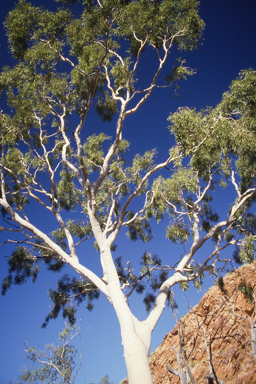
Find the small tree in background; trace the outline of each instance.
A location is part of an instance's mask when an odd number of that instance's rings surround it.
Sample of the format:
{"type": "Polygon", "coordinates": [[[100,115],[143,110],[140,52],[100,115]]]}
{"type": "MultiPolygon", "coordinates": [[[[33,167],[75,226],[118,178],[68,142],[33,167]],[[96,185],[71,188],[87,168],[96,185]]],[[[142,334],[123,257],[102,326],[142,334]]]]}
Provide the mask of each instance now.
{"type": "Polygon", "coordinates": [[[61,342],[58,346],[51,344],[45,346],[45,351],[37,351],[35,347],[30,347],[26,346],[25,352],[28,352],[26,357],[33,365],[35,364],[37,368],[31,369],[29,365],[22,369],[23,373],[18,377],[19,383],[27,383],[40,384],[38,383],[74,384],[78,372],[82,365],[81,357],[78,366],[76,360],[77,351],[74,345],[69,344],[73,338],[79,334],[78,329],[73,326],[67,326],[59,335],[61,342]]]}
{"type": "MultiPolygon", "coordinates": [[[[193,73],[180,57],[171,68],[165,68],[170,51],[175,46],[179,51],[196,49],[205,25],[198,14],[198,0],[130,1],[109,0],[85,1],[72,12],[73,0],[61,1],[62,7],[55,12],[35,7],[21,0],[7,18],[5,23],[11,52],[17,63],[11,68],[4,68],[0,76],[0,89],[6,97],[11,112],[0,114],[1,139],[1,195],[0,202],[4,219],[1,230],[10,235],[3,244],[12,243],[17,245],[9,260],[9,273],[3,284],[3,294],[13,284],[21,284],[31,277],[36,280],[41,262],[45,263],[50,271],[58,271],[68,264],[78,274],[78,278],[65,275],[58,282],[57,289],[49,291],[54,307],[46,319],[45,325],[61,311],[73,323],[77,304],[85,301],[91,310],[93,300],[102,292],[113,306],[120,324],[124,353],[130,384],[152,383],[148,360],[151,335],[165,306],[172,286],[180,282],[184,289],[191,280],[199,287],[206,271],[213,272],[224,267],[227,260],[220,260],[220,252],[231,245],[237,247],[236,260],[249,262],[254,258],[255,216],[252,210],[255,201],[256,97],[256,74],[253,70],[243,71],[217,107],[198,113],[194,110],[180,109],[170,116],[170,133],[175,141],[163,163],[156,163],[156,150],[147,149],[143,155],[136,154],[127,166],[125,154],[129,144],[125,137],[125,123],[129,116],[137,112],[153,93],[154,89],[173,85],[193,73]],[[173,255],[168,265],[161,266],[160,258],[145,251],[141,261],[142,267],[138,273],[134,271],[128,259],[125,269],[120,258],[114,261],[112,253],[119,234],[125,227],[130,240],[141,239],[145,242],[152,238],[150,222],[163,220],[168,214],[167,239],[187,245],[187,251],[182,257],[173,255]],[[226,213],[219,219],[212,206],[215,189],[232,187],[237,197],[228,204],[226,213]],[[102,275],[98,276],[86,266],[84,242],[94,237],[102,268],[102,275]],[[149,314],[146,320],[140,322],[133,314],[126,300],[135,292],[147,292],[144,299],[149,314]],[[100,134],[87,123],[87,116],[94,108],[103,121],[111,121],[115,128],[115,135],[110,138],[108,128],[100,134]],[[147,64],[141,60],[146,51],[156,58],[155,72],[146,85],[140,81],[140,70],[147,71],[147,64]],[[46,212],[41,225],[34,225],[29,206],[31,200],[46,212]],[[204,255],[203,263],[196,259],[198,250],[213,239],[213,251],[204,255]],[[56,224],[56,229],[49,235],[44,230],[45,221],[56,224]],[[160,170],[167,170],[168,178],[160,170]],[[152,290],[145,290],[146,283],[152,290]]],[[[147,126],[137,129],[139,135],[147,135],[147,126]]]]}
{"type": "MultiPolygon", "coordinates": [[[[115,383],[108,381],[110,380],[108,375],[105,375],[101,380],[99,383],[100,384],[113,384],[115,383]]],[[[90,384],[95,384],[93,383],[92,383],[90,384]]]]}
{"type": "MultiPolygon", "coordinates": [[[[78,364],[77,352],[78,352],[74,345],[70,344],[75,337],[80,334],[78,326],[68,326],[66,325],[63,331],[59,334],[60,344],[56,346],[52,344],[45,346],[45,351],[39,351],[34,347],[30,347],[26,346],[25,352],[27,352],[27,358],[33,366],[37,365],[35,369],[31,369],[30,365],[21,369],[22,373],[18,378],[18,384],[27,383],[38,384],[42,383],[69,384],[74,384],[76,381],[77,375],[82,366],[81,353],[78,364]]],[[[98,384],[112,384],[114,383],[109,381],[109,376],[105,375],[98,384]]],[[[14,381],[10,381],[10,384],[14,383],[14,381]]],[[[91,384],[95,384],[92,381],[91,384]]]]}

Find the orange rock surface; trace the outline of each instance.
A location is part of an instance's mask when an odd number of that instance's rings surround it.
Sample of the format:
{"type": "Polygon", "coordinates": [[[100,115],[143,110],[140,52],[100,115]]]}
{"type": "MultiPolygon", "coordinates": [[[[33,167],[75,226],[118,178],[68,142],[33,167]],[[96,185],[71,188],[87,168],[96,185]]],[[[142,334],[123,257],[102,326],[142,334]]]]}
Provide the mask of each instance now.
{"type": "MultiPolygon", "coordinates": [[[[209,360],[206,347],[206,339],[208,348],[211,348],[213,367],[218,378],[226,384],[256,384],[256,363],[252,353],[251,336],[251,327],[256,315],[253,292],[256,288],[256,262],[240,267],[237,271],[227,274],[223,280],[224,285],[211,287],[198,304],[185,316],[181,319],[184,325],[184,343],[187,354],[195,346],[188,361],[196,384],[208,384],[207,376],[210,372],[209,365],[209,360]],[[240,291],[239,287],[251,286],[251,297],[240,291]],[[204,329],[206,337],[204,337],[204,329]]],[[[167,363],[172,369],[178,370],[176,354],[173,348],[179,351],[179,339],[177,324],[172,331],[165,336],[161,344],[149,357],[150,365],[154,384],[180,383],[179,377],[167,371],[167,363]]]]}

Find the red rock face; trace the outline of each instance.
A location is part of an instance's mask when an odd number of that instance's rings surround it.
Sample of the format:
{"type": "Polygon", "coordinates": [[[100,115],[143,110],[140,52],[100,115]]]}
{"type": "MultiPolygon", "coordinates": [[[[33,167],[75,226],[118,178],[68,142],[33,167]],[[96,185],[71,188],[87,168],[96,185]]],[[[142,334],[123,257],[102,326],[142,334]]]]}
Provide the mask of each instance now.
{"type": "MultiPolygon", "coordinates": [[[[256,263],[244,265],[235,272],[227,274],[224,280],[224,285],[221,290],[218,285],[210,288],[199,303],[183,319],[185,337],[184,343],[187,354],[192,348],[195,342],[195,347],[188,361],[196,383],[201,384],[208,382],[206,376],[210,374],[208,357],[203,329],[200,325],[204,326],[208,348],[211,348],[213,367],[218,378],[223,380],[225,384],[256,384],[256,364],[252,354],[251,337],[251,324],[248,320],[253,321],[256,316],[253,295],[248,300],[248,296],[240,291],[239,286],[247,283],[251,288],[252,293],[256,286],[256,263]],[[195,340],[198,331],[198,336],[195,340]]],[[[162,343],[150,356],[150,365],[154,384],[180,383],[179,378],[166,370],[167,363],[173,369],[178,369],[176,354],[172,347],[179,351],[178,327],[176,325],[172,332],[166,335],[162,343]]]]}
{"type": "MultiPolygon", "coordinates": [[[[207,348],[211,350],[213,368],[218,378],[220,383],[231,384],[256,384],[256,363],[252,353],[251,336],[251,325],[256,315],[253,292],[256,288],[256,263],[241,266],[236,272],[228,273],[223,280],[224,284],[222,289],[217,285],[209,289],[200,302],[182,319],[184,326],[184,344],[187,355],[194,346],[188,362],[196,384],[208,384],[207,376],[210,372],[207,348]],[[239,286],[246,287],[251,286],[251,296],[242,292],[239,286]]],[[[173,369],[178,370],[176,354],[172,346],[179,352],[179,338],[177,324],[172,331],[166,335],[160,346],[150,355],[149,360],[154,384],[180,383],[179,378],[166,370],[167,364],[173,369]]]]}

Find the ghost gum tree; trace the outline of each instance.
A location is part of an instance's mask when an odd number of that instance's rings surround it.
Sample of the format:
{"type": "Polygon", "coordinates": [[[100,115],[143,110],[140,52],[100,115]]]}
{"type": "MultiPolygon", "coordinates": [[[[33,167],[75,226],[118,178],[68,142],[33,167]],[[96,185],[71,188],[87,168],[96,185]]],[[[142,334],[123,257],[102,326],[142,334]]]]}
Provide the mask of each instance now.
{"type": "Polygon", "coordinates": [[[179,283],[185,288],[190,280],[199,286],[206,271],[213,273],[226,265],[219,259],[220,251],[231,245],[235,247],[236,261],[251,261],[254,256],[255,217],[252,211],[256,193],[255,180],[256,76],[253,70],[243,71],[217,107],[200,113],[186,108],[180,109],[169,117],[171,134],[175,141],[163,163],[155,163],[155,150],[148,150],[142,155],[136,154],[130,164],[126,165],[125,154],[129,144],[125,137],[126,119],[139,110],[157,87],[175,86],[178,81],[193,73],[181,58],[175,61],[171,70],[165,67],[170,50],[194,50],[198,44],[205,25],[198,14],[198,1],[192,0],[135,1],[109,0],[88,1],[62,0],[57,12],[50,12],[21,0],[7,18],[5,25],[15,65],[11,68],[3,68],[0,79],[0,88],[9,108],[0,115],[1,139],[1,203],[3,217],[1,231],[7,236],[2,245],[8,243],[17,244],[9,259],[9,273],[2,286],[4,294],[12,284],[21,284],[31,277],[35,282],[42,262],[51,271],[58,271],[68,264],[77,274],[77,278],[65,275],[59,280],[56,291],[50,290],[53,307],[44,324],[61,312],[73,323],[77,304],[84,302],[90,310],[93,300],[102,292],[114,308],[120,325],[123,349],[130,384],[152,383],[148,360],[151,335],[165,306],[172,286],[179,283]],[[152,237],[150,226],[152,220],[160,221],[168,216],[167,238],[175,242],[187,243],[187,252],[177,259],[172,255],[169,265],[162,266],[159,258],[147,252],[142,256],[142,269],[136,274],[128,260],[125,269],[120,258],[114,261],[112,254],[118,234],[125,228],[131,240],[141,239],[146,242],[152,237]],[[234,189],[237,198],[229,204],[224,219],[219,219],[211,205],[215,189],[226,186],[234,189]],[[98,276],[86,266],[84,241],[95,238],[95,246],[99,251],[102,274],[98,276]],[[128,304],[128,297],[134,292],[142,293],[147,292],[144,299],[149,314],[146,320],[140,321],[133,315],[128,304]],[[56,224],[56,228],[50,235],[44,231],[45,223],[36,226],[28,205],[32,201],[46,211],[45,218],[56,224]],[[109,137],[109,124],[104,132],[97,134],[87,122],[87,115],[95,111],[104,122],[110,120],[115,127],[115,136],[109,137]],[[147,69],[142,59],[146,51],[157,57],[155,72],[147,85],[142,86],[138,74],[147,69]],[[196,254],[210,239],[214,240],[212,253],[205,254],[203,262],[195,261],[196,254]],[[167,168],[168,178],[160,171],[167,168]]]}

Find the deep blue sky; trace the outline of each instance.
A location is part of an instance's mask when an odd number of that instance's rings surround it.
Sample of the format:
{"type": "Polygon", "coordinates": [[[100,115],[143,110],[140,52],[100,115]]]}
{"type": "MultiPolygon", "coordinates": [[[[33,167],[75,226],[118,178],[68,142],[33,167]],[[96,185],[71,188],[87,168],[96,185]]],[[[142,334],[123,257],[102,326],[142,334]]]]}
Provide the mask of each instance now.
{"type": "MultiPolygon", "coordinates": [[[[251,67],[256,70],[256,0],[201,0],[200,14],[206,24],[202,45],[195,51],[186,55],[188,65],[198,73],[181,84],[180,99],[173,101],[171,91],[156,92],[142,109],[139,116],[134,115],[127,121],[126,134],[131,144],[131,151],[135,153],[157,146],[160,160],[165,158],[168,148],[169,138],[167,118],[170,111],[174,111],[180,106],[196,107],[200,109],[210,105],[215,106],[220,100],[222,95],[228,88],[232,80],[236,78],[240,70],[251,67]],[[139,128],[144,133],[138,135],[139,128]]],[[[35,284],[29,284],[19,287],[12,287],[5,297],[0,297],[0,327],[1,331],[0,364],[0,384],[8,383],[10,379],[18,376],[19,367],[26,364],[24,349],[25,341],[41,349],[46,344],[57,340],[58,334],[63,327],[62,318],[52,321],[46,329],[40,329],[50,304],[46,291],[54,285],[59,276],[43,273],[35,284]]],[[[109,303],[103,297],[95,304],[95,308],[90,314],[82,305],[77,316],[80,320],[83,338],[78,342],[78,349],[83,349],[83,366],[78,379],[79,384],[89,384],[91,380],[99,381],[107,372],[116,384],[127,375],[123,358],[119,328],[115,315],[109,303]]],[[[140,243],[131,244],[123,238],[116,255],[122,255],[128,258],[135,255],[140,256],[147,249],[158,253],[161,258],[174,254],[179,255],[184,251],[172,246],[165,239],[164,227],[166,222],[154,230],[157,239],[148,245],[140,243]]],[[[173,329],[174,323],[170,310],[166,309],[153,334],[151,351],[158,346],[166,333],[173,329]]],[[[0,26],[0,67],[9,63],[9,58],[4,31],[0,26]]],[[[1,248],[1,260],[0,281],[4,278],[7,272],[6,263],[10,248],[6,246],[1,248]]],[[[202,291],[198,294],[194,290],[187,295],[192,306],[199,300],[201,296],[212,282],[206,281],[202,291]]],[[[10,0],[1,3],[1,25],[8,12],[16,2],[10,0]]],[[[145,314],[140,298],[131,302],[136,315],[143,319],[145,314]]],[[[177,294],[182,301],[179,306],[181,314],[187,311],[183,293],[177,294]]],[[[228,192],[223,193],[218,203],[222,207],[228,200],[228,192]]],[[[94,253],[88,261],[93,269],[97,269],[99,265],[94,265],[97,257],[94,253]]],[[[50,4],[51,0],[43,1],[31,1],[33,4],[50,4]]],[[[0,234],[0,244],[4,235],[0,234]]],[[[150,58],[147,63],[150,68],[150,58]]],[[[43,219],[38,215],[38,221],[43,219]]]]}

